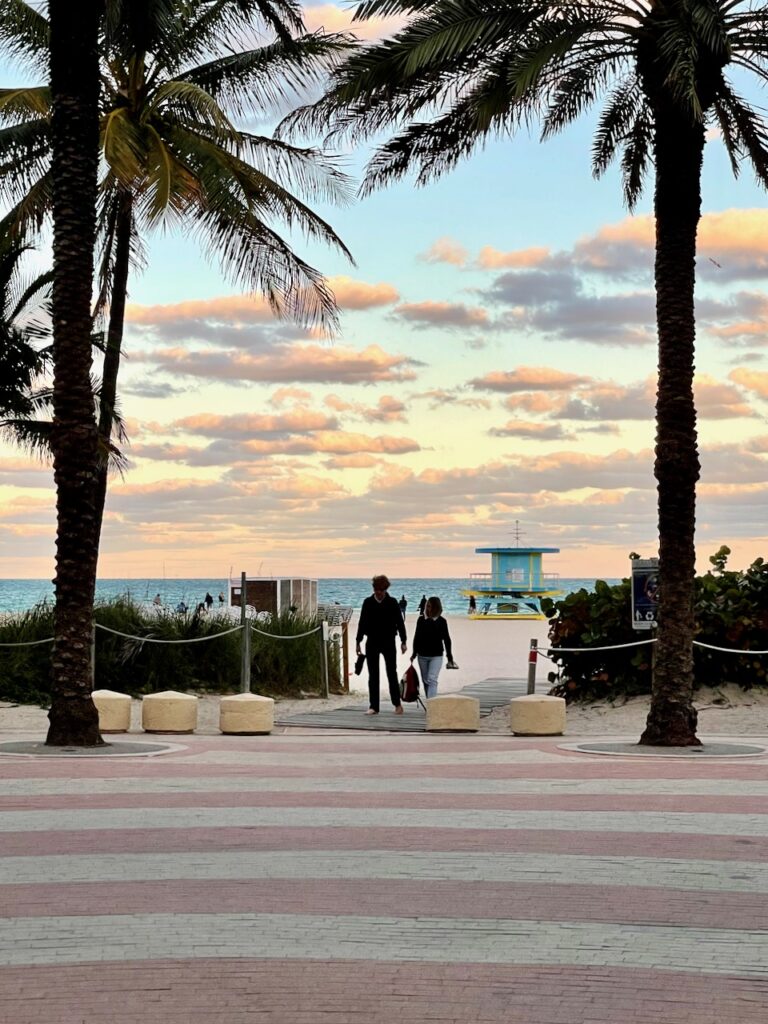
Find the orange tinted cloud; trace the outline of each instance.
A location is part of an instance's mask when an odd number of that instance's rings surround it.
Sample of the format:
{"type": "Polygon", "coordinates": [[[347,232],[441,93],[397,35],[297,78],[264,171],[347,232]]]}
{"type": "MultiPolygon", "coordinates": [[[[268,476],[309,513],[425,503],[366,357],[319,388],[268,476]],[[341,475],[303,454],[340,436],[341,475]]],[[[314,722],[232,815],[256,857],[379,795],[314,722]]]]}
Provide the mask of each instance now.
{"type": "Polygon", "coordinates": [[[303,14],[305,23],[310,31],[324,30],[328,32],[351,32],[359,39],[370,40],[379,39],[394,33],[406,23],[404,17],[376,17],[358,22],[354,21],[354,11],[350,9],[343,9],[331,3],[326,3],[315,6],[304,7],[303,14]]]}
{"type": "Polygon", "coordinates": [[[567,373],[550,367],[521,366],[511,371],[492,371],[482,377],[470,380],[469,385],[475,389],[508,392],[535,390],[568,390],[589,382],[590,378],[571,373],[567,373]]]}
{"type": "Polygon", "coordinates": [[[394,303],[399,300],[399,294],[393,285],[386,283],[370,284],[344,276],[336,276],[328,279],[328,283],[332,290],[341,309],[350,309],[359,310],[377,307],[394,303]]]}
{"type": "Polygon", "coordinates": [[[507,252],[502,252],[486,245],[480,251],[476,261],[478,266],[483,269],[518,268],[526,268],[539,267],[547,263],[550,257],[550,249],[546,247],[531,247],[526,249],[507,252]]]}
{"type": "Polygon", "coordinates": [[[746,389],[753,392],[761,398],[768,398],[768,372],[751,370],[744,368],[738,368],[729,373],[729,378],[737,384],[746,389]]]}
{"type": "Polygon", "coordinates": [[[428,263],[445,263],[461,267],[467,262],[469,252],[459,243],[447,235],[436,240],[428,250],[421,254],[419,258],[428,263]]]}
{"type": "Polygon", "coordinates": [[[416,375],[412,367],[422,365],[410,357],[390,355],[377,345],[370,345],[361,350],[340,346],[324,346],[313,344],[297,344],[290,346],[276,346],[265,354],[254,355],[238,351],[194,351],[181,347],[167,348],[149,352],[137,352],[133,354],[134,361],[145,361],[172,372],[216,380],[277,382],[354,383],[413,380],[416,375]]]}

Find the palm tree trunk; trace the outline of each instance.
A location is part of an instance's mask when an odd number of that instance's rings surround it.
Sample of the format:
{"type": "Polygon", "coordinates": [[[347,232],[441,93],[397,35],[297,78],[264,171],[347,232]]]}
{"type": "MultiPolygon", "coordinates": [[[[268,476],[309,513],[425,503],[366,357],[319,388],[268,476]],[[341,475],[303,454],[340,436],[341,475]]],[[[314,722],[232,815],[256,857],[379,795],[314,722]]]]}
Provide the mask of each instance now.
{"type": "Polygon", "coordinates": [[[655,147],[656,175],[655,203],[656,229],[655,281],[657,301],[658,355],[657,423],[655,473],[658,485],[659,573],[658,633],[651,706],[640,744],[670,746],[692,746],[700,743],[696,736],[697,714],[692,704],[693,668],[695,549],[695,493],[699,472],[695,408],[693,390],[695,327],[694,300],[696,237],[701,211],[700,182],[705,130],[666,99],[657,104],[655,147]]]}
{"type": "Polygon", "coordinates": [[[116,226],[115,257],[113,269],[109,320],[102,377],[98,431],[101,456],[98,472],[94,541],[98,553],[107,491],[110,447],[122,345],[133,226],[133,207],[131,194],[126,193],[121,202],[116,226]]]}
{"type": "Polygon", "coordinates": [[[102,7],[100,0],[81,0],[76,19],[68,0],[49,0],[52,107],[53,253],[54,279],[52,297],[54,385],[52,447],[57,500],[57,534],[52,699],[46,744],[89,746],[101,745],[97,712],[93,702],[90,656],[97,554],[93,543],[97,458],[97,430],[91,384],[91,307],[97,194],[99,65],[97,52],[99,24],[102,7]]]}

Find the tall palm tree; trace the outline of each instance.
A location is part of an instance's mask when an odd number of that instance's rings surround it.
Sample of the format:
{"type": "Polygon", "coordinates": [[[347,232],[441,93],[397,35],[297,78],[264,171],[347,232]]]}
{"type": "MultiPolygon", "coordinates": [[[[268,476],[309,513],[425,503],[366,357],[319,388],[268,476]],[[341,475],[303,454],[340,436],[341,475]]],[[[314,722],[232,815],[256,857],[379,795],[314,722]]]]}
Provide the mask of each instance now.
{"type": "MultiPolygon", "coordinates": [[[[101,182],[99,232],[101,254],[99,308],[109,310],[98,429],[104,448],[109,448],[114,415],[130,267],[140,254],[142,236],[158,223],[186,225],[236,283],[265,295],[278,316],[331,329],[336,325],[336,303],[322,275],[297,255],[274,227],[276,222],[349,253],[330,225],[310,209],[304,199],[342,201],[348,199],[348,180],[333,161],[315,150],[297,147],[237,128],[230,118],[263,117],[323,77],[349,45],[347,36],[305,33],[299,7],[291,0],[223,0],[191,4],[183,0],[163,0],[172,18],[138,17],[136,3],[117,8],[103,39],[101,67],[101,142],[105,171],[101,182]],[[243,38],[255,23],[266,27],[271,37],[264,45],[237,51],[232,44],[243,38]]],[[[23,181],[0,165],[0,193],[13,194],[17,223],[41,226],[47,213],[49,193],[46,149],[50,100],[46,88],[0,89],[0,115],[8,124],[4,140],[0,132],[0,157],[11,153],[23,167],[23,181]]],[[[107,485],[107,465],[102,461],[97,502],[96,541],[97,545],[107,485]]],[[[45,41],[43,33],[24,47],[30,58],[41,56],[45,41]]]]}
{"type": "Polygon", "coordinates": [[[656,460],[661,595],[652,704],[641,744],[698,745],[692,687],[695,488],[699,473],[693,382],[695,325],[694,304],[696,237],[701,205],[701,174],[706,128],[718,127],[735,175],[746,158],[762,184],[768,185],[768,134],[761,114],[740,97],[724,72],[730,68],[763,84],[768,78],[768,13],[765,6],[734,0],[367,0],[356,9],[358,20],[387,14],[406,16],[406,26],[394,36],[359,49],[335,73],[325,97],[288,118],[283,131],[330,129],[328,137],[358,140],[388,132],[369,162],[363,190],[367,192],[415,171],[419,185],[441,175],[488,138],[515,132],[518,127],[539,121],[543,140],[567,126],[597,101],[603,101],[591,155],[596,176],[620,154],[625,200],[630,209],[636,205],[649,169],[655,172],[654,210],[656,221],[655,273],[659,377],[656,412],[656,460]]]}
{"type": "Polygon", "coordinates": [[[53,223],[53,282],[52,303],[54,380],[52,445],[57,501],[57,535],[52,693],[47,744],[92,746],[101,745],[97,712],[91,696],[90,652],[97,556],[93,540],[96,506],[98,446],[97,428],[90,376],[92,356],[91,333],[91,307],[95,240],[98,158],[98,37],[102,6],[101,0],[81,0],[76,19],[67,0],[49,0],[50,40],[51,146],[51,184],[53,223]]]}

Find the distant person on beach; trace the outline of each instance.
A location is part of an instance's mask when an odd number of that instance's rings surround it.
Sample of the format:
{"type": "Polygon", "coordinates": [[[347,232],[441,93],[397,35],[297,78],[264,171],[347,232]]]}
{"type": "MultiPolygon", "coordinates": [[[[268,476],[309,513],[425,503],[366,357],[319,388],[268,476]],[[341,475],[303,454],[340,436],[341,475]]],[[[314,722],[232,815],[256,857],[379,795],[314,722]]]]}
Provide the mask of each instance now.
{"type": "Polygon", "coordinates": [[[471,595],[469,599],[469,610],[468,608],[470,614],[476,612],[476,600],[474,595],[471,595]]]}
{"type": "Polygon", "coordinates": [[[187,610],[188,610],[187,606],[183,600],[180,600],[176,607],[176,612],[180,614],[186,614],[187,610]]]}
{"type": "Polygon", "coordinates": [[[408,603],[404,593],[398,603],[403,619],[405,618],[406,610],[408,603]]]}
{"type": "Polygon", "coordinates": [[[218,601],[220,606],[224,605],[226,600],[224,592],[223,591],[219,593],[218,597],[218,601]]]}
{"type": "Polygon", "coordinates": [[[426,696],[430,698],[437,696],[439,674],[443,664],[443,653],[447,654],[449,667],[453,667],[452,644],[446,620],[442,617],[442,604],[439,597],[431,596],[426,603],[425,615],[417,620],[412,649],[411,662],[418,657],[419,669],[426,696]]]}
{"type": "Polygon", "coordinates": [[[380,657],[383,655],[391,700],[397,714],[403,714],[397,670],[395,636],[399,635],[401,643],[401,654],[407,651],[407,639],[403,616],[397,601],[388,593],[390,582],[385,575],[377,575],[372,578],[373,594],[363,600],[356,637],[356,653],[359,657],[362,652],[361,646],[364,636],[366,640],[365,655],[369,681],[369,704],[368,715],[378,714],[380,706],[380,689],[379,685],[380,657]]]}
{"type": "Polygon", "coordinates": [[[418,608],[419,616],[423,617],[425,613],[425,609],[427,604],[427,598],[425,593],[419,603],[418,608]]]}
{"type": "Polygon", "coordinates": [[[204,600],[207,610],[210,610],[214,602],[213,596],[207,591],[204,600]]]}
{"type": "Polygon", "coordinates": [[[196,608],[195,615],[207,615],[207,609],[204,601],[198,604],[196,608]]]}
{"type": "Polygon", "coordinates": [[[153,605],[157,606],[161,606],[162,604],[162,599],[160,593],[157,593],[153,599],[153,605]]]}

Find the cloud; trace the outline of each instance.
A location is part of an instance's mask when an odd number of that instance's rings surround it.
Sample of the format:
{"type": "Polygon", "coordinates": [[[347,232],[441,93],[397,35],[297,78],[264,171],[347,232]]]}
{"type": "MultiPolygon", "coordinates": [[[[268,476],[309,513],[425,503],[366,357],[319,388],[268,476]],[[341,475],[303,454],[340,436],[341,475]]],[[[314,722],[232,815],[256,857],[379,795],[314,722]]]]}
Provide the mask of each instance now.
{"type": "Polygon", "coordinates": [[[416,379],[415,367],[424,365],[411,357],[390,355],[377,345],[369,345],[361,350],[340,346],[298,344],[290,346],[274,346],[268,353],[253,355],[237,351],[212,352],[192,350],[180,347],[133,353],[133,360],[153,363],[160,369],[177,374],[238,383],[248,381],[271,383],[285,382],[342,383],[362,384],[385,381],[404,381],[416,379]]]}
{"type": "Polygon", "coordinates": [[[532,390],[543,391],[556,391],[569,390],[589,382],[590,378],[548,367],[534,366],[520,366],[510,371],[491,371],[482,377],[469,380],[469,386],[478,390],[489,390],[507,393],[532,390]]]}
{"type": "Polygon", "coordinates": [[[337,302],[342,310],[363,310],[391,304],[398,301],[400,296],[397,290],[393,285],[382,282],[374,285],[352,279],[346,276],[338,276],[327,279],[334,294],[337,302]]]}
{"type": "Polygon", "coordinates": [[[552,259],[550,249],[546,247],[534,247],[508,252],[502,252],[489,246],[484,246],[479,253],[475,264],[480,268],[486,270],[491,269],[512,268],[516,269],[542,267],[550,263],[552,259]]]}
{"type": "Polygon", "coordinates": [[[468,259],[468,251],[456,241],[449,237],[445,236],[436,240],[431,247],[417,258],[428,263],[444,263],[460,267],[464,266],[468,259]]]}
{"type": "Polygon", "coordinates": [[[337,425],[337,418],[303,408],[298,408],[279,415],[259,414],[220,415],[214,414],[200,414],[176,420],[170,425],[170,429],[200,436],[222,438],[258,438],[335,429],[337,425]]]}
{"type": "Polygon", "coordinates": [[[309,31],[316,31],[322,29],[327,32],[351,32],[360,40],[375,40],[389,36],[399,30],[405,23],[404,17],[375,17],[358,22],[354,21],[354,10],[344,9],[330,3],[323,3],[304,7],[304,21],[309,31]]]}
{"type": "Polygon", "coordinates": [[[427,400],[431,409],[440,408],[446,405],[456,405],[474,409],[487,409],[491,407],[491,403],[488,399],[464,395],[458,390],[453,391],[442,388],[435,388],[413,394],[412,398],[416,400],[427,400]]]}
{"type": "Polygon", "coordinates": [[[402,304],[394,309],[393,315],[403,320],[417,324],[453,328],[481,327],[486,329],[489,325],[489,319],[486,310],[478,307],[469,307],[460,303],[452,303],[437,301],[425,301],[423,302],[402,304]]]}
{"type": "Polygon", "coordinates": [[[491,428],[488,432],[491,436],[502,437],[514,437],[525,440],[558,441],[574,439],[575,435],[565,431],[561,425],[556,423],[549,424],[541,422],[519,420],[514,419],[508,421],[503,427],[491,428]]]}
{"type": "Polygon", "coordinates": [[[729,373],[729,379],[749,391],[755,393],[758,397],[768,399],[768,372],[738,368],[729,373]]]}
{"type": "Polygon", "coordinates": [[[278,407],[288,403],[304,405],[311,401],[312,397],[312,393],[308,390],[294,387],[284,387],[276,390],[270,397],[271,404],[278,407]]]}

